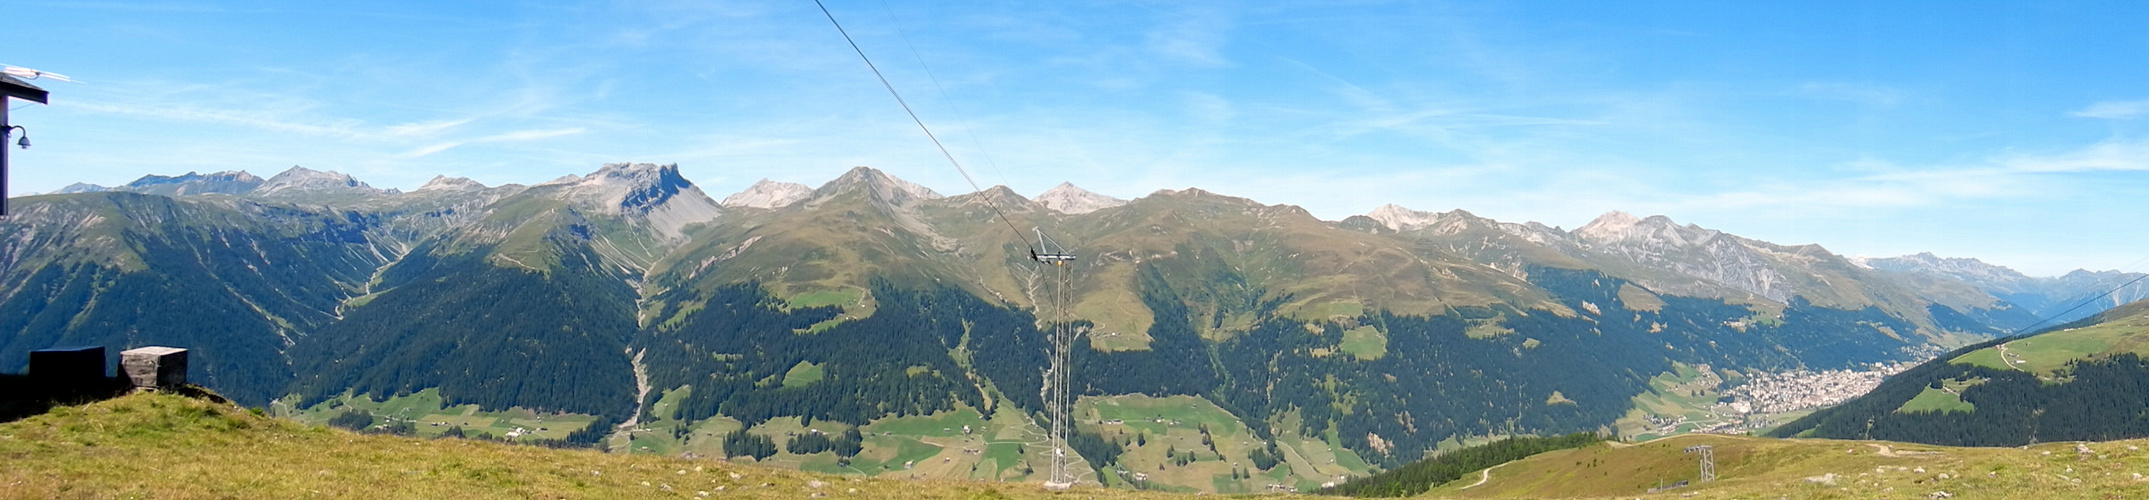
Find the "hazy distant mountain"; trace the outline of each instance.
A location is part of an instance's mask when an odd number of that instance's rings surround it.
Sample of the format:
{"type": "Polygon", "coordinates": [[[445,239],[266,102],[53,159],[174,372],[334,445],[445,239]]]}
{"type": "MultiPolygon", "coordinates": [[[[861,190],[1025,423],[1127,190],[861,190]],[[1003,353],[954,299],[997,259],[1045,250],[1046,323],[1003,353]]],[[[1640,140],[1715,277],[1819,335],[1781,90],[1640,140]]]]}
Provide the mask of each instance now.
{"type": "Polygon", "coordinates": [[[265,182],[261,179],[243,171],[224,171],[205,175],[192,172],[174,177],[148,175],[126,185],[113,189],[133,192],[171,196],[217,194],[245,194],[256,189],[265,182]]]}
{"type": "Polygon", "coordinates": [[[1102,209],[1124,205],[1127,201],[1084,190],[1070,183],[1063,183],[1039,195],[1035,201],[1053,210],[1068,214],[1084,214],[1102,209]]]}
{"type": "Polygon", "coordinates": [[[1985,263],[1975,258],[1942,258],[1928,252],[1900,257],[1862,259],[1860,263],[1877,269],[1939,277],[1966,283],[2021,306],[2039,319],[2048,320],[2047,325],[2066,322],[2088,317],[2115,306],[2149,298],[2149,280],[2134,281],[2143,274],[2113,271],[2093,272],[2080,269],[2058,277],[2031,277],[2005,267],[1985,263]]]}
{"type": "Polygon", "coordinates": [[[299,166],[295,166],[270,178],[244,194],[267,197],[314,197],[340,195],[361,195],[390,194],[390,191],[376,189],[347,174],[334,171],[318,171],[299,166]]]}
{"type": "Polygon", "coordinates": [[[463,192],[487,189],[486,185],[467,178],[459,177],[452,178],[444,176],[437,176],[413,192],[463,192]]]}
{"type": "Polygon", "coordinates": [[[2005,267],[1985,263],[1975,258],[1942,258],[1928,252],[1907,256],[1888,258],[1866,258],[1856,259],[1859,263],[1873,268],[1893,271],[1943,275],[1992,291],[2009,294],[2038,292],[2040,287],[2038,280],[2005,267]]]}
{"type": "Polygon", "coordinates": [[[813,189],[802,184],[778,182],[763,179],[745,190],[726,197],[720,204],[725,207],[780,208],[812,197],[813,189]]]}
{"type": "Polygon", "coordinates": [[[1640,217],[1613,211],[1572,232],[1535,223],[1507,223],[1481,218],[1459,210],[1446,213],[1417,212],[1389,204],[1363,217],[1364,223],[1341,222],[1338,227],[1400,231],[1401,236],[1418,239],[1493,267],[1524,275],[1530,266],[1595,268],[1630,280],[1657,293],[1722,299],[1745,304],[1787,304],[1797,301],[1839,309],[1877,308],[1918,325],[1921,336],[1937,336],[1946,331],[1986,334],[2004,333],[2005,327],[1987,325],[2020,323],[2027,314],[2010,302],[1958,281],[1918,279],[1870,270],[1815,245],[1788,246],[1748,239],[1692,225],[1679,225],[1664,216],[1640,217]],[[1973,318],[1969,324],[1956,321],[1957,314],[1973,318]],[[1949,309],[1953,313],[1933,311],[1935,305],[1949,309]]]}
{"type": "Polygon", "coordinates": [[[82,193],[103,192],[112,190],[112,188],[93,184],[83,183],[77,182],[64,187],[49,194],[67,194],[82,193]]]}

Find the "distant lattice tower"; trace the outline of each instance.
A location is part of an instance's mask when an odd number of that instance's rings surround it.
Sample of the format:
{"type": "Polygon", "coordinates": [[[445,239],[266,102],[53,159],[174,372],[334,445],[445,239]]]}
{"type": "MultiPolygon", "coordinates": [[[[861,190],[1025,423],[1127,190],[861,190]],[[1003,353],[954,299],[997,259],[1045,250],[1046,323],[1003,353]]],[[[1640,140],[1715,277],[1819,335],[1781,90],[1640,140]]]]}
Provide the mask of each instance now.
{"type": "Polygon", "coordinates": [[[1699,453],[1699,465],[1700,475],[1699,482],[1711,482],[1716,478],[1715,465],[1713,461],[1713,447],[1710,445],[1696,445],[1685,449],[1686,453],[1699,453]]]}

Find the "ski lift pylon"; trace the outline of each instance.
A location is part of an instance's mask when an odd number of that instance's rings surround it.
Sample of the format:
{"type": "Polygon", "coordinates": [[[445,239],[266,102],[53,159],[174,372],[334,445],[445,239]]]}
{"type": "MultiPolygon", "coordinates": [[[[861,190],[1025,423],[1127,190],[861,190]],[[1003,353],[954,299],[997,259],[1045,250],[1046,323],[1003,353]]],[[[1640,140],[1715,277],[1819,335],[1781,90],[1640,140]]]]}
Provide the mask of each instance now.
{"type": "Polygon", "coordinates": [[[1033,228],[1039,243],[1030,253],[1031,259],[1037,262],[1054,265],[1062,265],[1077,259],[1073,254],[1067,253],[1043,234],[1040,228],[1033,228]]]}

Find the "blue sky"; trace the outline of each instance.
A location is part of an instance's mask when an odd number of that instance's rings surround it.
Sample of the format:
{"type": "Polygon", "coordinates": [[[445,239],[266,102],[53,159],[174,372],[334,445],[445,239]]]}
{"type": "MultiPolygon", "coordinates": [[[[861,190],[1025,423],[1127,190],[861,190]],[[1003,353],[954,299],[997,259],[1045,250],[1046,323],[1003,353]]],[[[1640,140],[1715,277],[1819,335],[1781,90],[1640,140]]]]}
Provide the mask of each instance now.
{"type": "MultiPolygon", "coordinates": [[[[1577,227],[1610,210],[1657,215],[1782,244],[1817,243],[1844,255],[1890,256],[1923,251],[1982,259],[2042,276],[2078,269],[2149,269],[2149,41],[2149,2],[935,2],[828,0],[832,10],[983,185],[1006,184],[1031,196],[1065,180],[1121,199],[1192,186],[1272,204],[1297,204],[1331,221],[1391,203],[1429,212],[1461,208],[1489,218],[1577,227]]],[[[618,160],[674,163],[717,198],[764,178],[818,185],[854,165],[870,165],[949,194],[969,191],[808,0],[722,2],[13,2],[3,23],[12,42],[0,62],[66,74],[83,83],[38,82],[54,92],[51,106],[14,104],[13,122],[28,126],[36,147],[12,152],[15,193],[49,191],[77,181],[114,185],[152,174],[244,169],[265,176],[295,165],[348,172],[379,187],[414,188],[438,173],[494,183],[536,183],[618,160]]]]}

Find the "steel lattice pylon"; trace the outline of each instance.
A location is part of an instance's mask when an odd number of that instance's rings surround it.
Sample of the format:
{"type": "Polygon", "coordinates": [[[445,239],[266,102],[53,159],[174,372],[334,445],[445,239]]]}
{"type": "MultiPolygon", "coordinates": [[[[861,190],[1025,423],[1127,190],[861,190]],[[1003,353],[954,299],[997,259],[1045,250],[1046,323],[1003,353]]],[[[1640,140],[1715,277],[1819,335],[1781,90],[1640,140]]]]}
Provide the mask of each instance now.
{"type": "Polygon", "coordinates": [[[1065,321],[1054,321],[1051,326],[1050,336],[1053,346],[1052,360],[1046,374],[1045,386],[1043,390],[1049,413],[1051,446],[1050,467],[1045,485],[1049,489],[1062,490],[1070,488],[1077,480],[1068,469],[1068,453],[1067,444],[1072,425],[1072,401],[1070,386],[1071,358],[1072,346],[1080,332],[1065,321]]]}
{"type": "Polygon", "coordinates": [[[1696,445],[1685,449],[1686,453],[1699,453],[1699,465],[1700,475],[1699,482],[1711,482],[1716,478],[1715,465],[1713,461],[1713,446],[1709,445],[1696,445]]]}
{"type": "Polygon", "coordinates": [[[1044,374],[1041,395],[1046,405],[1049,419],[1050,463],[1045,487],[1054,490],[1070,489],[1078,480],[1068,469],[1068,440],[1073,427],[1073,393],[1071,389],[1072,353],[1074,344],[1084,332],[1068,319],[1066,304],[1071,278],[1067,263],[1075,260],[1074,256],[1058,251],[1057,245],[1044,235],[1040,229],[1035,229],[1042,252],[1032,252],[1031,259],[1043,265],[1053,276],[1049,299],[1049,310],[1040,307],[1049,328],[1048,337],[1052,345],[1051,358],[1044,374]]]}

